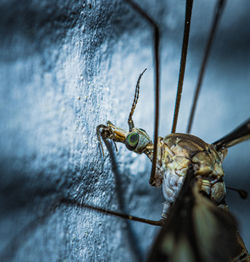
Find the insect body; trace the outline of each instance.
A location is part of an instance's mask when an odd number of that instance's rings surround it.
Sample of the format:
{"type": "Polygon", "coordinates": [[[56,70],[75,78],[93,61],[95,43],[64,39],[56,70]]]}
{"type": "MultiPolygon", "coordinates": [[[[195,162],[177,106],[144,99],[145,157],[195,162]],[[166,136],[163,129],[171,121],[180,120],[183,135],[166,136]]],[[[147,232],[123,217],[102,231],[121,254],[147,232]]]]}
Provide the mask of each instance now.
{"type": "MultiPolygon", "coordinates": [[[[175,200],[183,183],[183,180],[190,165],[192,165],[196,175],[202,178],[202,190],[212,199],[219,204],[224,199],[225,191],[223,176],[222,162],[224,158],[226,150],[217,151],[213,145],[210,145],[197,137],[192,135],[175,133],[169,135],[164,138],[159,136],[158,141],[157,166],[155,176],[151,183],[152,186],[158,186],[162,185],[163,194],[166,200],[162,214],[163,219],[167,217],[167,211],[169,207],[175,200]]],[[[128,149],[140,154],[145,153],[151,161],[153,157],[153,144],[148,135],[143,129],[133,128],[131,132],[127,132],[122,129],[115,126],[110,122],[108,122],[107,126],[102,125],[97,128],[101,130],[101,134],[104,139],[111,139],[116,142],[121,142],[125,144],[128,149]]]]}

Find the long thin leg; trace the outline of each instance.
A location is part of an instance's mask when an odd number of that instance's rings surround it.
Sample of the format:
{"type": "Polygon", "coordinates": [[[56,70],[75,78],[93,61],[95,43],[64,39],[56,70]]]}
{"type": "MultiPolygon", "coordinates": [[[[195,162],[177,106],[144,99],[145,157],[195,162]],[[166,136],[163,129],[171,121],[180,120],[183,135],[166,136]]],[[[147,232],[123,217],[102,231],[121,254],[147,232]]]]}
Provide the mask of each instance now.
{"type": "Polygon", "coordinates": [[[175,133],[178,119],[179,110],[181,98],[182,93],[184,76],[185,72],[186,62],[187,52],[189,40],[189,36],[191,20],[192,12],[193,0],[187,0],[186,3],[185,25],[183,40],[182,47],[182,51],[180,67],[178,85],[176,97],[175,108],[173,120],[172,129],[171,133],[175,133]]]}
{"type": "Polygon", "coordinates": [[[220,18],[223,12],[226,0],[218,0],[218,1],[217,5],[215,9],[215,13],[212,25],[209,36],[204,55],[202,63],[200,70],[198,79],[196,87],[195,93],[192,104],[192,108],[189,117],[188,125],[187,129],[187,133],[190,133],[192,126],[194,116],[200,91],[207,63],[213,41],[220,18]]]}
{"type": "Polygon", "coordinates": [[[134,221],[140,222],[152,225],[158,226],[162,226],[163,224],[163,223],[160,219],[160,221],[151,220],[142,218],[121,213],[114,211],[108,210],[98,207],[89,205],[84,203],[80,203],[75,200],[65,198],[60,201],[61,203],[62,204],[70,206],[74,206],[82,208],[87,208],[93,210],[109,215],[111,215],[134,221]]]}
{"type": "Polygon", "coordinates": [[[129,4],[130,4],[133,9],[141,15],[144,19],[150,23],[153,28],[154,32],[154,57],[155,79],[155,111],[154,132],[154,151],[152,163],[152,167],[150,179],[150,183],[151,185],[154,179],[156,167],[157,153],[157,140],[158,136],[159,120],[159,104],[160,82],[160,58],[159,53],[160,35],[159,28],[157,24],[145,11],[140,8],[137,4],[130,0],[124,0],[129,4]]]}

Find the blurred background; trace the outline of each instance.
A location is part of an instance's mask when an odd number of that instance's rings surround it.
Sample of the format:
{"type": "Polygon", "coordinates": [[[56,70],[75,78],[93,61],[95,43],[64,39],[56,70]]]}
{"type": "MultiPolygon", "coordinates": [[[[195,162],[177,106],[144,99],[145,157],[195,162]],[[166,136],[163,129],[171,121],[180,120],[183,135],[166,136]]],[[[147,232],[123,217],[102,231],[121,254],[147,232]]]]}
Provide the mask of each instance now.
{"type": "MultiPolygon", "coordinates": [[[[151,168],[150,161],[144,156],[129,152],[120,144],[116,153],[111,145],[102,158],[96,136],[96,126],[109,120],[119,127],[127,129],[127,119],[132,102],[137,78],[144,68],[148,69],[142,78],[140,96],[134,117],[135,125],[146,130],[153,138],[154,102],[152,56],[152,33],[150,25],[123,1],[86,0],[77,2],[57,0],[48,1],[28,0],[24,1],[10,0],[0,0],[0,7],[0,239],[0,261],[143,261],[159,228],[125,220],[74,206],[57,204],[62,197],[112,210],[116,210],[145,218],[160,219],[163,200],[160,189],[151,187],[148,182],[151,168]]],[[[250,114],[250,30],[250,4],[248,0],[228,0],[215,38],[201,92],[192,132],[207,142],[211,143],[228,133],[248,118],[250,114]]],[[[170,133],[173,114],[181,50],[185,9],[185,1],[164,0],[158,1],[137,1],[143,9],[158,22],[161,32],[161,88],[160,135],[164,136],[170,133]]],[[[194,4],[186,72],[177,132],[185,132],[197,78],[214,12],[216,0],[206,1],[196,0],[194,4]]],[[[250,193],[250,141],[231,147],[224,163],[226,185],[245,189],[250,193]]],[[[250,199],[242,200],[236,193],[228,191],[227,202],[239,222],[240,230],[248,249],[250,249],[249,207],[250,199]]]]}

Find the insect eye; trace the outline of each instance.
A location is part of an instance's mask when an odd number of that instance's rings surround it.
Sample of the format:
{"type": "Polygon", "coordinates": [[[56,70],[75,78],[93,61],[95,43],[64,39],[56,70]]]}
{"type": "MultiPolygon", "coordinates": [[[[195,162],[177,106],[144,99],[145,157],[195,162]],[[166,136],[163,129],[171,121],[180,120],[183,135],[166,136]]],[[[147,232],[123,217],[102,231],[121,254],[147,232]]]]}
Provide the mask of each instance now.
{"type": "Polygon", "coordinates": [[[139,141],[139,135],[136,133],[130,133],[126,138],[125,143],[126,147],[130,150],[134,150],[136,147],[139,141]]]}

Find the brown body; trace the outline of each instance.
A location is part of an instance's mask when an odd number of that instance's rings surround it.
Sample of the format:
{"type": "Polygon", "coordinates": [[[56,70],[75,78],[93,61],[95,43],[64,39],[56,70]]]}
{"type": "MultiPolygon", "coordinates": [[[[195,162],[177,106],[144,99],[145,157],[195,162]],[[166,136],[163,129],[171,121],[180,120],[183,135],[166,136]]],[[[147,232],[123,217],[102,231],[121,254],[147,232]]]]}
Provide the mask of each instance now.
{"type": "MultiPolygon", "coordinates": [[[[166,219],[168,210],[171,205],[175,200],[181,188],[188,169],[191,165],[195,175],[201,179],[201,190],[212,200],[218,205],[222,204],[225,196],[224,172],[222,166],[222,162],[226,154],[226,150],[221,151],[217,151],[213,145],[208,144],[196,136],[186,134],[176,133],[168,135],[164,138],[160,137],[158,139],[157,166],[155,176],[152,181],[152,186],[160,186],[162,183],[163,194],[166,200],[164,206],[162,216],[166,219]]],[[[152,160],[153,150],[153,146],[149,143],[146,148],[145,154],[152,160]]]]}
{"type": "MultiPolygon", "coordinates": [[[[201,190],[205,192],[210,198],[218,204],[222,201],[225,195],[224,174],[222,166],[222,162],[227,152],[227,149],[216,150],[215,146],[207,143],[195,136],[187,134],[176,133],[168,135],[164,138],[158,136],[157,158],[156,171],[151,183],[152,186],[160,186],[163,182],[163,193],[166,201],[171,203],[174,202],[177,195],[181,187],[188,168],[191,164],[196,175],[202,178],[202,186],[201,190]]],[[[124,130],[115,126],[111,122],[107,122],[108,126],[100,126],[102,129],[102,137],[111,139],[116,142],[125,143],[128,149],[140,154],[145,153],[152,162],[153,156],[153,150],[154,146],[147,133],[141,129],[133,128],[131,132],[127,132],[124,130]],[[134,134],[138,135],[138,141],[133,147],[128,145],[128,137],[134,134]]]]}

